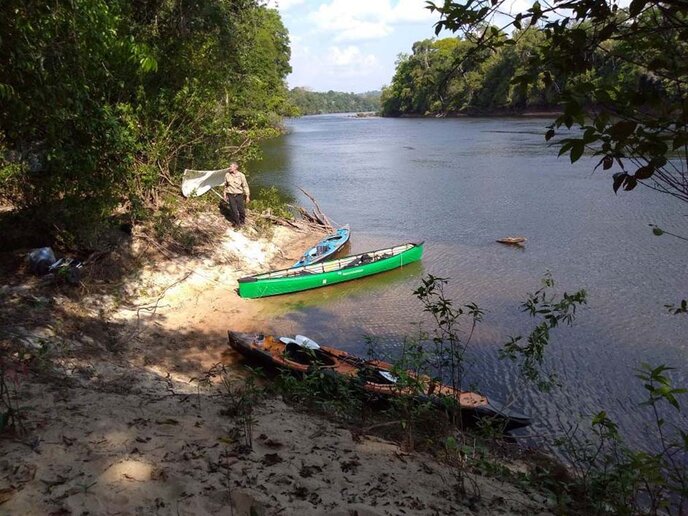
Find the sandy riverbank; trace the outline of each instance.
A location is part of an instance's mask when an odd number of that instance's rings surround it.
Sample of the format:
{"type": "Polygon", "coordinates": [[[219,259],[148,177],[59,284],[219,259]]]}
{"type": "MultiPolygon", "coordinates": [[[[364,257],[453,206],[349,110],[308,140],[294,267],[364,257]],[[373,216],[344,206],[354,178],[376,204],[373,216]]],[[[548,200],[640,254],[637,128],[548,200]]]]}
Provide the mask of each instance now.
{"type": "MultiPolygon", "coordinates": [[[[228,227],[209,251],[195,257],[172,257],[143,239],[133,239],[126,261],[145,264],[134,274],[124,274],[109,288],[72,290],[47,286],[31,278],[2,287],[2,347],[8,380],[22,409],[24,431],[5,435],[0,442],[0,514],[360,514],[533,514],[545,512],[544,498],[499,481],[471,473],[471,497],[454,495],[455,471],[425,455],[401,453],[398,445],[373,437],[360,437],[329,421],[299,412],[275,397],[264,400],[254,413],[253,451],[242,448],[241,423],[225,413],[231,396],[217,386],[222,374],[236,386],[246,377],[237,356],[226,347],[226,329],[258,330],[268,325],[259,302],[240,299],[235,292],[237,277],[290,264],[320,236],[278,226],[270,240],[258,238],[250,229],[240,233],[228,227]],[[30,358],[18,362],[18,350],[30,358]]],[[[209,216],[208,224],[223,223],[209,216]]]]}

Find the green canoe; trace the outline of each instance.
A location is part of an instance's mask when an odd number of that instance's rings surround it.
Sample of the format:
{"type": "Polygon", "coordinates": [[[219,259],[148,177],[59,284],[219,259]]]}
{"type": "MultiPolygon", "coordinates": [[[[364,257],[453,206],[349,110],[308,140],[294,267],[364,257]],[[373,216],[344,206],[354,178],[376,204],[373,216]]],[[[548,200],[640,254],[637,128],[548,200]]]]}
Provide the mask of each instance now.
{"type": "Polygon", "coordinates": [[[397,268],[419,260],[423,251],[423,242],[419,243],[408,243],[388,248],[359,254],[309,265],[264,273],[239,279],[239,295],[244,298],[256,298],[283,294],[312,289],[352,280],[397,268]]]}

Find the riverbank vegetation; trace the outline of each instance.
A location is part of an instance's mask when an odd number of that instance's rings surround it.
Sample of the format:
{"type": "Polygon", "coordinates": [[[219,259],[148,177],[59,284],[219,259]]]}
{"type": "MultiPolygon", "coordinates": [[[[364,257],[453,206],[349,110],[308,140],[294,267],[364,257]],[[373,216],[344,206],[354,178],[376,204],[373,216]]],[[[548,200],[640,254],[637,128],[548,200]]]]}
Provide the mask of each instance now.
{"type": "Polygon", "coordinates": [[[104,226],[116,214],[120,224],[148,220],[164,208],[168,189],[177,191],[184,168],[214,169],[257,156],[256,140],[280,131],[280,116],[289,109],[284,79],[291,69],[288,34],[277,11],[252,0],[207,0],[189,3],[81,0],[64,3],[5,1],[0,26],[0,200],[16,213],[7,230],[23,221],[23,233],[40,233],[44,245],[54,240],[58,234],[83,243],[89,232],[104,226]]]}
{"type": "MultiPolygon", "coordinates": [[[[352,387],[315,371],[302,382],[284,376],[283,398],[316,407],[341,421],[363,416],[348,430],[291,410],[277,399],[264,397],[262,385],[222,366],[234,360],[224,338],[228,319],[236,330],[253,330],[261,311],[230,293],[240,275],[291,264],[297,257],[283,253],[306,247],[304,234],[263,239],[230,230],[219,217],[186,206],[186,218],[179,217],[178,186],[183,168],[215,168],[218,163],[255,157],[258,138],[279,132],[279,116],[294,111],[283,81],[289,70],[288,37],[277,12],[250,0],[199,1],[194,3],[81,0],[56,4],[10,1],[0,22],[0,199],[18,215],[10,218],[16,230],[77,248],[99,227],[115,224],[127,229],[126,241],[105,258],[94,253],[78,286],[23,276],[19,254],[1,263],[0,311],[0,430],[14,438],[3,442],[1,501],[12,512],[99,513],[105,508],[151,512],[177,509],[198,515],[244,506],[244,513],[348,509],[372,512],[377,505],[407,512],[449,513],[461,510],[486,512],[685,513],[688,488],[685,466],[688,436],[664,415],[679,412],[683,390],[674,386],[666,366],[641,366],[636,372],[648,395],[635,408],[649,411],[657,446],[653,452],[627,448],[614,422],[600,410],[584,438],[573,428],[556,444],[567,453],[573,472],[547,461],[519,473],[513,454],[494,459],[505,444],[499,436],[466,432],[450,404],[442,414],[402,395],[383,418],[370,415],[352,387]],[[158,242],[170,233],[188,256],[158,242]],[[138,231],[138,222],[150,223],[156,239],[138,231]],[[509,487],[478,474],[508,477],[509,487]],[[439,462],[431,462],[413,450],[432,453],[439,462]]],[[[499,99],[530,108],[561,104],[564,114],[554,122],[549,139],[562,127],[581,125],[583,136],[558,141],[573,162],[587,149],[599,154],[603,170],[619,165],[613,188],[631,190],[641,181],[680,198],[686,191],[681,159],[686,147],[685,68],[683,27],[686,13],[663,4],[635,0],[628,11],[594,13],[592,23],[560,33],[561,20],[537,29],[543,8],[534,6],[527,17],[533,29],[524,29],[526,17],[514,18],[517,37],[488,29],[456,39],[419,43],[411,57],[403,58],[385,98],[400,115],[405,109],[441,114],[471,106],[488,110],[511,108],[499,99]],[[584,38],[608,35],[593,52],[584,38]],[[580,49],[586,62],[562,57],[580,49]],[[634,29],[635,41],[623,43],[623,31],[634,29]],[[658,22],[669,24],[658,41],[658,22]]],[[[433,332],[405,342],[396,372],[404,389],[414,384],[406,370],[443,376],[462,389],[466,347],[483,311],[473,304],[456,305],[443,294],[444,279],[428,277],[415,293],[436,324],[433,332]]],[[[538,321],[530,336],[512,338],[502,353],[520,366],[524,379],[545,387],[557,376],[542,367],[551,331],[571,322],[586,293],[554,297],[550,279],[521,306],[538,321]]],[[[471,8],[451,3],[442,11],[445,28],[457,29],[471,8]]],[[[669,308],[679,317],[686,314],[686,301],[669,308]]],[[[326,94],[312,104],[339,105],[326,94]]],[[[264,202],[278,202],[277,191],[269,190],[264,202]]],[[[343,93],[342,111],[354,110],[343,93]]]]}
{"type": "MultiPolygon", "coordinates": [[[[392,85],[383,91],[383,113],[392,116],[410,115],[499,114],[533,111],[557,111],[544,137],[573,163],[587,153],[595,157],[596,169],[610,171],[612,191],[630,191],[641,185],[683,201],[688,202],[688,119],[686,112],[688,8],[685,3],[635,0],[625,10],[612,2],[533,3],[531,8],[516,13],[508,9],[507,1],[429,3],[429,8],[441,16],[435,32],[445,29],[458,33],[458,38],[416,42],[411,56],[401,56],[392,85]]],[[[639,364],[634,372],[646,390],[646,399],[634,401],[638,410],[645,410],[650,440],[646,451],[627,446],[615,422],[602,410],[593,417],[588,428],[569,428],[556,443],[575,471],[574,482],[558,480],[552,483],[569,500],[586,498],[590,503],[587,512],[684,514],[688,497],[686,467],[688,445],[680,398],[687,390],[672,383],[671,366],[639,364]]],[[[523,374],[541,387],[539,366],[550,326],[533,332],[524,346],[513,339],[502,349],[505,356],[524,353],[523,374]]],[[[551,306],[544,312],[537,294],[523,308],[532,314],[544,314],[546,323],[557,322],[551,306]]],[[[673,315],[685,315],[685,300],[678,305],[665,305],[673,315]]],[[[653,234],[685,238],[652,225],[653,234]]]]}
{"type": "Polygon", "coordinates": [[[634,0],[626,9],[613,2],[573,2],[543,6],[538,2],[520,12],[511,12],[501,0],[490,2],[481,0],[464,4],[450,2],[429,4],[429,9],[441,16],[436,25],[436,34],[444,29],[457,33],[457,38],[416,42],[411,55],[400,57],[392,84],[382,92],[382,113],[391,116],[412,114],[442,116],[452,113],[471,114],[517,112],[555,108],[558,113],[544,137],[575,163],[586,152],[597,157],[597,167],[613,172],[612,190],[633,190],[639,184],[688,202],[688,124],[686,87],[688,79],[688,7],[685,3],[648,0],[634,0]],[[568,133],[575,126],[579,133],[568,133]]]}
{"type": "Polygon", "coordinates": [[[306,115],[332,113],[377,112],[380,110],[380,98],[381,92],[375,91],[358,94],[352,93],[336,92],[331,90],[327,92],[317,92],[311,91],[305,88],[297,87],[289,91],[288,97],[291,103],[295,106],[296,110],[295,115],[306,115]]]}
{"type": "Polygon", "coordinates": [[[523,72],[526,57],[536,49],[541,35],[537,32],[532,32],[526,37],[520,38],[516,35],[511,39],[502,33],[503,38],[515,43],[497,50],[481,50],[470,40],[453,37],[436,40],[427,39],[413,43],[411,54],[401,54],[396,63],[396,69],[390,85],[382,90],[381,111],[383,116],[442,116],[462,114],[471,115],[510,114],[528,111],[542,111],[559,110],[559,97],[556,85],[540,83],[524,91],[512,83],[513,78],[523,72]]]}
{"type": "MultiPolygon", "coordinates": [[[[552,436],[539,435],[536,450],[513,442],[529,435],[504,436],[507,421],[499,418],[467,418],[457,400],[451,397],[441,398],[442,403],[431,402],[427,380],[448,381],[453,388],[465,390],[464,371],[472,366],[468,351],[475,328],[482,320],[483,310],[472,303],[458,305],[444,293],[447,280],[428,275],[415,293],[432,322],[427,331],[419,324],[417,333],[410,335],[395,347],[393,357],[386,356],[373,335],[369,340],[369,357],[376,360],[391,360],[396,383],[391,396],[382,398],[363,389],[359,380],[333,374],[327,367],[312,366],[303,376],[295,377],[291,371],[278,372],[276,382],[268,384],[289,404],[325,417],[349,428],[358,440],[371,435],[398,443],[403,452],[428,453],[452,472],[446,479],[447,495],[457,507],[482,505],[485,494],[477,487],[482,475],[486,475],[526,489],[533,489],[547,500],[547,510],[560,514],[684,514],[688,500],[688,471],[685,467],[688,451],[685,429],[676,424],[687,391],[674,385],[670,368],[645,364],[634,371],[636,379],[644,385],[646,397],[632,401],[635,410],[647,420],[647,435],[653,442],[643,451],[628,445],[617,425],[602,408],[587,421],[561,429],[552,436]],[[538,451],[546,448],[555,449],[565,465],[538,451]]],[[[502,346],[501,358],[515,362],[522,372],[511,386],[512,397],[504,406],[507,413],[529,383],[545,393],[558,387],[557,372],[547,367],[548,348],[556,344],[556,327],[574,324],[577,308],[586,302],[585,290],[570,294],[557,292],[554,280],[547,274],[540,289],[528,296],[521,308],[535,319],[536,324],[527,336],[515,336],[502,346]]]]}

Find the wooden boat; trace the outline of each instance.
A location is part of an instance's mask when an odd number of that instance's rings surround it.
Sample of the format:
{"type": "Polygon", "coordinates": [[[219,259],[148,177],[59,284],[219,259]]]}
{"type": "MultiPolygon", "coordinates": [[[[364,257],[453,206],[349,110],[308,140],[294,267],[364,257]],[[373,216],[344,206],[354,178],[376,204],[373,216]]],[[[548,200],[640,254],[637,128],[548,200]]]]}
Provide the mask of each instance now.
{"type": "Polygon", "coordinates": [[[246,298],[256,298],[313,289],[356,279],[394,269],[419,260],[422,256],[423,247],[422,243],[408,243],[384,249],[348,256],[343,258],[320,262],[315,264],[269,272],[239,279],[239,296],[246,298]]]}
{"type": "Polygon", "coordinates": [[[298,267],[322,261],[336,253],[350,239],[350,225],[345,225],[333,233],[328,235],[314,246],[305,252],[303,256],[292,267],[298,267]]]}
{"type": "Polygon", "coordinates": [[[511,237],[506,237],[498,239],[495,241],[497,242],[505,244],[516,245],[524,245],[527,240],[527,238],[522,236],[509,236],[511,237]]]}
{"type": "Polygon", "coordinates": [[[425,376],[415,377],[424,392],[420,393],[397,385],[398,378],[393,374],[391,364],[376,360],[365,360],[338,349],[319,345],[306,337],[298,335],[293,338],[228,331],[228,340],[231,347],[245,356],[268,365],[289,370],[296,373],[304,373],[315,368],[321,368],[347,378],[360,380],[363,390],[383,396],[396,396],[409,394],[433,401],[439,407],[443,406],[442,399],[446,397],[454,398],[458,403],[463,415],[475,417],[494,418],[508,430],[530,425],[530,417],[512,411],[480,394],[468,391],[459,391],[425,376]]]}

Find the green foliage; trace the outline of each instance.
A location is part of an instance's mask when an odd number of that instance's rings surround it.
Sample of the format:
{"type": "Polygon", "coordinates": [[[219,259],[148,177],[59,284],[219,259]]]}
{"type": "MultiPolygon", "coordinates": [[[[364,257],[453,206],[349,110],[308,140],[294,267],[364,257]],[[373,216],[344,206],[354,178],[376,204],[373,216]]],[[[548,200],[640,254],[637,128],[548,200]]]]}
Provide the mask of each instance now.
{"type": "Polygon", "coordinates": [[[512,337],[504,346],[500,355],[513,361],[519,360],[522,374],[528,380],[536,383],[539,389],[547,390],[556,384],[556,375],[552,373],[543,373],[543,363],[546,349],[550,343],[550,331],[562,323],[570,326],[574,322],[577,307],[587,302],[587,295],[584,289],[572,294],[563,293],[561,299],[557,299],[552,291],[555,285],[552,275],[547,272],[542,281],[544,286],[534,293],[528,295],[528,299],[522,306],[522,311],[526,312],[532,317],[537,317],[542,319],[526,339],[526,344],[521,344],[522,336],[512,337]]]}
{"type": "Polygon", "coordinates": [[[267,238],[271,237],[274,226],[272,218],[275,217],[288,220],[293,219],[293,214],[289,209],[287,204],[290,199],[281,194],[275,186],[265,188],[259,188],[255,189],[256,197],[252,200],[250,205],[251,209],[256,215],[254,226],[260,234],[267,238]]]}
{"type": "MultiPolygon", "coordinates": [[[[569,2],[545,4],[535,1],[530,8],[517,12],[506,9],[505,0],[477,0],[469,2],[428,2],[428,8],[441,16],[435,26],[437,34],[444,29],[457,33],[471,48],[470,52],[456,57],[452,70],[458,78],[468,81],[467,72],[476,69],[472,59],[477,58],[480,67],[491,67],[495,61],[504,58],[512,62],[511,84],[530,95],[534,90],[555,91],[554,101],[560,103],[562,114],[555,119],[546,135],[547,140],[576,126],[578,133],[552,142],[575,163],[587,152],[597,157],[604,170],[618,169],[612,176],[612,190],[633,190],[639,183],[688,203],[687,159],[688,154],[688,4],[684,2],[664,2],[660,0],[635,0],[625,9],[618,2],[574,0],[569,2]],[[497,11],[505,22],[500,31],[490,25],[497,11]],[[512,61],[518,47],[529,50],[516,61],[512,61]],[[504,38],[502,30],[513,30],[510,38],[504,38]]],[[[479,83],[494,89],[489,98],[499,98],[499,81],[490,80],[484,72],[479,83]]]]}
{"type": "Polygon", "coordinates": [[[464,358],[477,324],[482,321],[484,313],[478,306],[472,303],[458,307],[454,306],[453,301],[446,296],[444,289],[449,280],[428,274],[426,278],[422,278],[422,285],[413,293],[423,304],[423,311],[431,315],[435,324],[432,340],[435,349],[431,352],[435,360],[434,365],[440,378],[446,375],[450,376],[452,388],[460,390],[463,386],[464,358]],[[466,335],[462,336],[462,319],[465,315],[468,319],[471,325],[466,335]]]}
{"type": "Polygon", "coordinates": [[[406,451],[413,451],[415,447],[415,433],[417,423],[434,408],[431,403],[425,396],[428,389],[428,369],[431,358],[423,344],[426,337],[420,329],[417,337],[412,339],[404,339],[400,357],[394,361],[392,372],[396,380],[393,387],[395,393],[391,400],[392,417],[398,417],[404,434],[402,446],[406,451]]]}
{"type": "MultiPolygon", "coordinates": [[[[535,31],[515,40],[513,45],[494,50],[490,49],[479,49],[473,41],[454,38],[414,42],[412,55],[400,55],[391,85],[382,91],[382,114],[388,116],[411,115],[428,115],[441,116],[454,113],[465,113],[474,114],[500,112],[518,112],[527,109],[556,109],[555,85],[545,84],[542,80],[527,87],[514,84],[514,78],[523,72],[523,64],[535,50],[542,36],[535,31]]],[[[495,37],[508,42],[503,32],[496,31],[495,37]]]]}
{"type": "Polygon", "coordinates": [[[688,500],[688,472],[685,467],[688,456],[688,433],[680,427],[669,428],[663,415],[665,406],[680,412],[679,396],[685,395],[686,390],[673,387],[671,379],[666,373],[672,369],[663,365],[654,367],[644,363],[636,373],[637,378],[642,381],[648,396],[646,400],[637,403],[637,411],[647,406],[652,414],[648,419],[655,427],[648,430],[652,436],[652,452],[631,449],[625,444],[616,424],[602,410],[591,419],[591,427],[587,437],[581,437],[578,426],[570,428],[556,442],[569,460],[575,474],[563,487],[572,495],[578,493],[575,504],[593,513],[634,514],[684,514],[688,500]]]}
{"type": "Polygon", "coordinates": [[[267,188],[257,189],[257,194],[251,205],[254,211],[263,212],[267,212],[277,217],[288,219],[292,219],[293,215],[286,205],[286,202],[290,200],[284,197],[275,186],[271,186],[267,188]]]}
{"type": "Polygon", "coordinates": [[[256,154],[255,139],[275,130],[287,105],[286,75],[290,72],[288,35],[277,12],[254,0],[206,0],[188,3],[146,0],[135,4],[126,1],[80,0],[47,6],[44,2],[11,0],[3,4],[3,12],[12,14],[0,17],[0,97],[0,199],[11,202],[15,207],[32,210],[47,228],[60,227],[72,229],[105,219],[117,206],[127,207],[135,218],[159,207],[161,187],[179,183],[182,170],[209,163],[213,165],[256,154]]]}
{"type": "Polygon", "coordinates": [[[0,434],[6,431],[22,432],[25,431],[24,422],[25,417],[24,410],[21,404],[20,386],[25,377],[28,373],[27,359],[23,358],[23,352],[19,351],[17,357],[13,357],[8,352],[7,356],[0,356],[0,434]]]}
{"type": "Polygon", "coordinates": [[[227,373],[223,371],[220,377],[220,387],[226,407],[222,413],[237,418],[243,431],[244,440],[244,444],[248,449],[252,449],[253,439],[253,427],[255,420],[253,415],[255,408],[260,402],[264,395],[264,390],[257,386],[256,381],[257,374],[252,371],[250,375],[244,380],[233,380],[227,373]]]}
{"type": "Polygon", "coordinates": [[[363,391],[355,381],[347,379],[325,368],[312,367],[308,372],[299,377],[286,370],[279,375],[278,389],[286,400],[317,410],[344,421],[355,419],[360,415],[363,401],[363,391]]]}
{"type": "Polygon", "coordinates": [[[314,92],[305,88],[297,87],[289,91],[288,98],[293,107],[292,116],[331,113],[362,112],[377,112],[380,108],[380,92],[376,91],[359,94],[330,91],[326,92],[314,92]]]}
{"type": "Polygon", "coordinates": [[[671,313],[675,315],[682,314],[688,314],[688,300],[684,299],[680,301],[678,306],[670,304],[665,305],[665,308],[671,313]]]}

